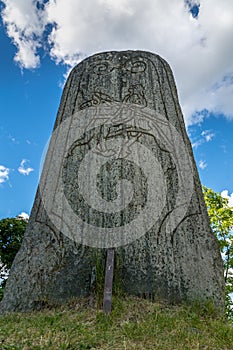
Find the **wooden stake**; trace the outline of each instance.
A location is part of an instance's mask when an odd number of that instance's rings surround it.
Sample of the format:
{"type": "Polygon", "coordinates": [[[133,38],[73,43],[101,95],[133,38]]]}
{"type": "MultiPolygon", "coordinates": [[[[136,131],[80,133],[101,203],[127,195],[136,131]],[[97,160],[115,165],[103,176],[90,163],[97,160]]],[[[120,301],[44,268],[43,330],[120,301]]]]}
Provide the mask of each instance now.
{"type": "Polygon", "coordinates": [[[105,313],[109,313],[111,312],[112,302],[112,293],[113,279],[114,259],[114,248],[110,248],[106,250],[108,251],[107,252],[106,264],[105,277],[104,296],[103,301],[103,312],[105,313]]]}

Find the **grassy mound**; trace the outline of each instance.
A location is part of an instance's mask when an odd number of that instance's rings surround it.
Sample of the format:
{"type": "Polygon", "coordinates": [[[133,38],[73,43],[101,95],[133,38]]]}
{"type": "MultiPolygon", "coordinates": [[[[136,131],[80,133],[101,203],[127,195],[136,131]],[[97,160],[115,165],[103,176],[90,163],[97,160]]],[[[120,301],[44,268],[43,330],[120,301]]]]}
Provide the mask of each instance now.
{"type": "Polygon", "coordinates": [[[87,300],[76,300],[71,304],[64,307],[25,314],[11,314],[0,317],[0,350],[32,350],[41,349],[56,350],[60,349],[79,350],[90,349],[141,350],[184,350],[189,349],[202,350],[233,350],[233,325],[218,316],[211,305],[190,305],[173,306],[160,303],[156,303],[132,297],[126,298],[114,298],[112,315],[106,316],[98,309],[90,306],[87,300]]]}

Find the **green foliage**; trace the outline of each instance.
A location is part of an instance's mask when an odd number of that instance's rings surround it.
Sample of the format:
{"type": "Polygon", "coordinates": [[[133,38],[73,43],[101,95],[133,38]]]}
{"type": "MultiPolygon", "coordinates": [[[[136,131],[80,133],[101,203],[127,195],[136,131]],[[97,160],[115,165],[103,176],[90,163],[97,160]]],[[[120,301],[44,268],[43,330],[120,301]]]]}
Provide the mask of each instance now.
{"type": "Polygon", "coordinates": [[[64,306],[56,309],[30,313],[31,314],[9,314],[0,317],[0,349],[28,349],[33,350],[40,349],[49,350],[68,349],[72,350],[91,349],[100,349],[104,350],[115,349],[140,350],[191,350],[195,349],[224,350],[232,349],[233,339],[233,327],[225,320],[208,311],[208,308],[201,309],[195,305],[188,305],[174,306],[163,303],[153,303],[149,301],[133,297],[123,298],[116,297],[114,300],[112,313],[107,316],[95,308],[89,307],[87,299],[79,300],[69,306],[64,306]]]}
{"type": "Polygon", "coordinates": [[[1,262],[6,269],[10,269],[13,262],[14,258],[20,247],[22,242],[23,236],[25,232],[27,224],[27,220],[19,217],[14,218],[8,218],[0,220],[0,256],[1,262]]]}
{"type": "Polygon", "coordinates": [[[206,204],[209,217],[212,229],[218,240],[220,245],[220,248],[224,264],[224,274],[226,285],[226,305],[228,317],[233,319],[233,303],[230,297],[230,293],[233,293],[233,207],[228,206],[228,200],[222,197],[220,193],[214,192],[213,190],[203,186],[203,190],[204,198],[206,204]]]}
{"type": "Polygon", "coordinates": [[[28,221],[20,217],[14,218],[8,218],[0,220],[0,276],[1,280],[0,285],[0,300],[1,300],[3,293],[4,286],[7,278],[8,273],[10,269],[16,254],[20,248],[21,244],[26,228],[28,221]]]}

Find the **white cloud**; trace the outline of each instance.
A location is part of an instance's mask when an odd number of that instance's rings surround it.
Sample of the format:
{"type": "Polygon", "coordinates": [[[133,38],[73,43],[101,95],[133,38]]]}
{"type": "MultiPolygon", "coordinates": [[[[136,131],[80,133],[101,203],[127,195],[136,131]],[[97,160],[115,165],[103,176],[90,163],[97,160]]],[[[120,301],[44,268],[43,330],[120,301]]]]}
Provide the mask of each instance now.
{"type": "Polygon", "coordinates": [[[214,133],[210,130],[203,130],[201,134],[205,139],[206,142],[208,142],[212,140],[215,135],[215,133],[214,133]]]}
{"type": "Polygon", "coordinates": [[[198,164],[200,168],[201,169],[203,170],[209,165],[205,162],[207,161],[201,160],[200,160],[198,164]]]}
{"type": "Polygon", "coordinates": [[[17,216],[17,217],[21,218],[25,220],[28,220],[29,219],[29,215],[27,213],[23,212],[21,213],[17,216]]]}
{"type": "Polygon", "coordinates": [[[200,139],[194,142],[192,142],[192,147],[197,149],[200,145],[202,145],[204,141],[202,140],[204,139],[200,139]]]}
{"type": "Polygon", "coordinates": [[[233,118],[233,47],[232,43],[233,23],[233,0],[212,0],[188,1],[194,5],[200,3],[199,16],[194,19],[189,12],[185,1],[177,0],[117,0],[49,0],[44,6],[42,0],[38,1],[30,0],[3,0],[6,6],[2,16],[7,29],[8,34],[13,40],[18,49],[15,59],[23,68],[34,68],[39,65],[40,59],[38,49],[43,45],[48,50],[50,56],[58,63],[63,63],[72,66],[85,56],[101,51],[131,49],[140,49],[155,52],[164,57],[170,64],[175,74],[182,106],[185,113],[187,125],[200,121],[206,116],[195,112],[205,110],[224,113],[228,118],[233,118]],[[52,28],[51,33],[45,32],[46,24],[50,24],[52,28]],[[48,39],[43,42],[43,36],[48,39]]]}
{"type": "Polygon", "coordinates": [[[221,196],[224,198],[228,199],[228,202],[229,206],[233,207],[233,193],[229,194],[228,191],[229,190],[224,190],[221,192],[221,196]]]}
{"type": "Polygon", "coordinates": [[[10,134],[8,135],[8,139],[10,139],[12,143],[18,144],[19,143],[16,139],[15,137],[10,134]]]}
{"type": "Polygon", "coordinates": [[[9,179],[9,173],[10,169],[2,165],[0,165],[0,184],[4,183],[5,182],[9,179]]]}
{"type": "Polygon", "coordinates": [[[34,172],[34,169],[30,167],[25,167],[25,166],[28,161],[29,160],[23,159],[20,164],[19,168],[18,169],[19,173],[21,173],[23,175],[29,175],[33,170],[34,172]]]}
{"type": "MultiPolygon", "coordinates": [[[[2,13],[3,22],[6,26],[7,33],[10,38],[12,38],[14,43],[18,49],[15,57],[15,61],[20,64],[21,67],[26,68],[35,68],[40,64],[40,59],[37,51],[41,46],[41,39],[45,28],[46,18],[46,13],[41,10],[38,10],[36,4],[37,2],[33,0],[3,0],[2,2],[6,5],[2,13]]],[[[38,1],[39,4],[43,1],[38,1]]]]}
{"type": "Polygon", "coordinates": [[[197,149],[200,146],[206,142],[208,142],[212,141],[215,136],[215,133],[213,131],[209,130],[203,130],[199,136],[195,136],[194,140],[193,138],[192,140],[192,134],[189,134],[190,140],[191,138],[192,146],[192,147],[197,149]]]}

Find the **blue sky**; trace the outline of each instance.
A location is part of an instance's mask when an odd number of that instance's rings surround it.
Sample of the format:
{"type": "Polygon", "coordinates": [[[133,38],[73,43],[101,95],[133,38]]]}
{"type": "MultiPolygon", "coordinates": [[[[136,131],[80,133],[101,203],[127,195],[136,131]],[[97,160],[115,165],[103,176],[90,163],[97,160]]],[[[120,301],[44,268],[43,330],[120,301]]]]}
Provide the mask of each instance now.
{"type": "Polygon", "coordinates": [[[11,41],[6,35],[3,26],[0,27],[0,39],[1,45],[4,49],[3,54],[0,59],[0,74],[1,78],[0,91],[1,116],[0,121],[0,164],[9,170],[8,179],[0,184],[0,218],[7,217],[13,217],[23,212],[29,213],[33,202],[39,179],[40,164],[43,150],[51,134],[57,111],[62,91],[61,85],[64,81],[63,75],[66,71],[65,66],[59,66],[46,57],[42,60],[40,69],[34,70],[22,70],[14,63],[13,58],[16,50],[11,41]],[[23,164],[21,172],[18,170],[23,160],[27,160],[23,164]]]}
{"type": "MultiPolygon", "coordinates": [[[[229,197],[233,192],[233,48],[232,42],[233,28],[233,2],[229,0],[218,1],[214,0],[192,1],[168,0],[146,0],[142,2],[129,0],[88,0],[84,3],[78,0],[37,1],[29,0],[0,0],[1,11],[0,30],[0,78],[0,103],[1,107],[0,130],[0,218],[13,217],[23,212],[30,213],[39,180],[40,165],[44,148],[51,134],[60,100],[62,89],[68,70],[86,56],[103,50],[142,49],[158,53],[168,61],[174,73],[180,99],[200,176],[201,182],[219,192],[227,189],[229,197]]],[[[233,195],[230,200],[233,206],[233,195]]]]}

